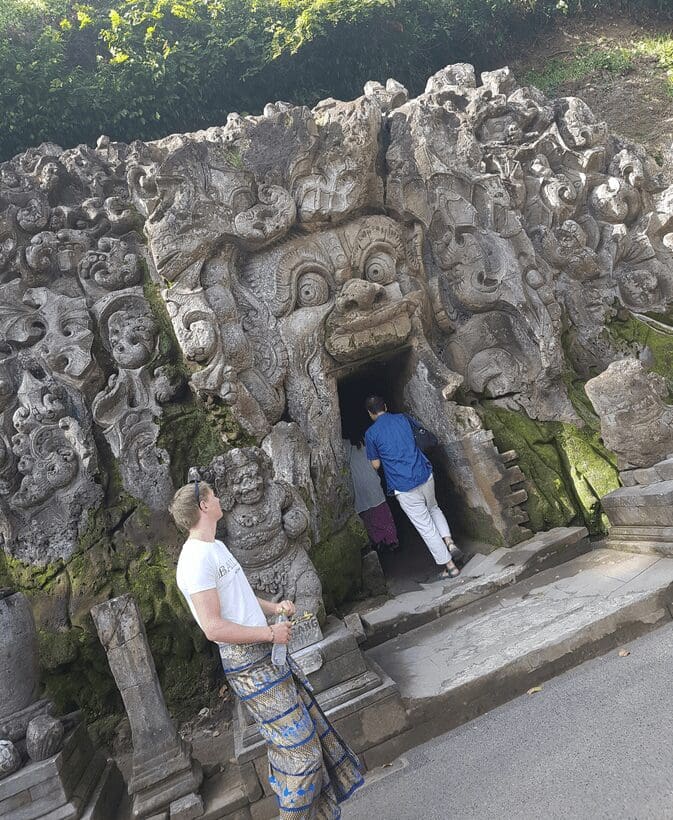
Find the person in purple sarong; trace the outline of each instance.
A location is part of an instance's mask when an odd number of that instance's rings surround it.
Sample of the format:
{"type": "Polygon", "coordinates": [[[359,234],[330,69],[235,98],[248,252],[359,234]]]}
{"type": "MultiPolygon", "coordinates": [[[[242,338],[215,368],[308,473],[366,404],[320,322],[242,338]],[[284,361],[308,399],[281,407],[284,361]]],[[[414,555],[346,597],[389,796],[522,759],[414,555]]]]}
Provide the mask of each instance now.
{"type": "Polygon", "coordinates": [[[380,478],[367,459],[363,438],[353,434],[349,441],[345,441],[346,452],[349,463],[354,493],[354,505],[366,528],[372,547],[378,551],[384,549],[395,550],[398,546],[398,536],[393,518],[382,489],[380,478]]]}

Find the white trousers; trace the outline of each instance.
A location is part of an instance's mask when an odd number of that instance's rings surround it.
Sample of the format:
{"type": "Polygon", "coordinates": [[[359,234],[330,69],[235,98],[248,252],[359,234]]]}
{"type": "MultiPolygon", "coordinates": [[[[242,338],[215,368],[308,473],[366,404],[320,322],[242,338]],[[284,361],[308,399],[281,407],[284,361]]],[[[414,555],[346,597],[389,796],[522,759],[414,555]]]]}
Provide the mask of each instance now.
{"type": "Polygon", "coordinates": [[[434,559],[438,565],[445,565],[452,559],[449,550],[443,539],[452,535],[445,517],[438,505],[435,496],[434,477],[432,473],[425,483],[405,492],[397,492],[396,497],[401,507],[422,538],[432,554],[434,559]]]}

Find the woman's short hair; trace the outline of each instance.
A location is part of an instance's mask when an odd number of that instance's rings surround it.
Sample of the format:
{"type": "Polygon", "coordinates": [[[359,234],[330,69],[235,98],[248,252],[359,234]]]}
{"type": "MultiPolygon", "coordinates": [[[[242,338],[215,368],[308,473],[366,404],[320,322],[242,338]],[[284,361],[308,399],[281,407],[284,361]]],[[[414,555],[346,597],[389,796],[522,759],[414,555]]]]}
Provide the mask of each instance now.
{"type": "Polygon", "coordinates": [[[191,482],[177,490],[169,506],[169,511],[179,529],[187,532],[193,528],[198,523],[200,515],[200,508],[199,501],[208,497],[212,492],[210,485],[203,481],[198,481],[198,488],[199,497],[197,498],[195,487],[195,483],[191,482]]]}

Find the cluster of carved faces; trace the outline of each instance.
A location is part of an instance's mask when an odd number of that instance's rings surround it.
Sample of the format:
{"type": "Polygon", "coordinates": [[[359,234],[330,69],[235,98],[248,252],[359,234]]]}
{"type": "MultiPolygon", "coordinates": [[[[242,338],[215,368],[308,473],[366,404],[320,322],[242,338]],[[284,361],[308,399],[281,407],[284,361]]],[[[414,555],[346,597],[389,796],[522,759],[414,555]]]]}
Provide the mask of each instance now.
{"type": "MultiPolygon", "coordinates": [[[[48,485],[70,498],[69,545],[73,545],[82,487],[95,498],[97,462],[91,431],[98,425],[121,464],[127,490],[139,493],[148,470],[158,474],[156,504],[169,492],[168,455],[158,451],[156,418],[174,390],[158,365],[158,324],[143,288],[143,230],[147,244],[148,277],[161,297],[186,363],[196,400],[228,404],[239,423],[260,441],[285,416],[297,422],[313,448],[313,476],[335,470],[336,379],[366,361],[407,348],[422,350],[425,364],[445,384],[462,382],[470,396],[516,407],[539,419],[573,419],[562,376],[570,367],[584,374],[605,368],[618,354],[603,332],[618,304],[636,313],[667,312],[673,304],[673,193],[662,185],[656,167],[640,148],[613,140],[580,99],[549,100],[536,89],[518,87],[508,70],[485,73],[479,86],[469,65],[450,66],[430,79],[425,93],[412,100],[398,83],[368,84],[364,96],[352,102],[325,101],[312,110],[277,103],[258,117],[230,116],[226,125],[197,134],[126,146],[102,139],[98,147],[65,150],[48,143],[0,165],[0,349],[3,359],[0,482],[8,511],[4,532],[26,532],[25,508],[49,503],[48,485]],[[24,455],[41,451],[31,430],[17,443],[16,411],[65,389],[64,415],[50,424],[52,459],[24,455]],[[27,373],[40,388],[20,388],[27,373]]],[[[254,478],[242,476],[236,494],[252,499],[254,478]]]]}
{"type": "Polygon", "coordinates": [[[85,146],[69,151],[47,144],[3,164],[0,191],[0,351],[4,390],[0,410],[2,522],[6,548],[20,557],[40,562],[70,555],[87,516],[82,511],[101,503],[98,456],[92,430],[97,421],[120,459],[123,478],[130,492],[134,490],[124,462],[137,463],[138,448],[156,444],[147,433],[159,411],[151,388],[152,376],[144,372],[156,356],[157,327],[149,304],[141,293],[142,271],[137,250],[139,235],[130,230],[139,223],[130,201],[122,160],[127,148],[91,150],[85,146]],[[109,355],[96,360],[95,350],[105,350],[109,355]]]}

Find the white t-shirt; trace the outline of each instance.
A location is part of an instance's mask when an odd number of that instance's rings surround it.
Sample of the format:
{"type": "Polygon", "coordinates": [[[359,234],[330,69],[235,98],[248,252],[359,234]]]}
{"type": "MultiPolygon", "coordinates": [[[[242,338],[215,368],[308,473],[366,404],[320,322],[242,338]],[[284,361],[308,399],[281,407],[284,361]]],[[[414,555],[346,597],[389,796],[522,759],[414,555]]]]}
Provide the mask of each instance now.
{"type": "Polygon", "coordinates": [[[190,537],[183,545],[178,561],[176,574],[177,584],[198,624],[202,627],[191,599],[192,594],[215,588],[219,597],[221,618],[245,626],[255,627],[267,625],[267,620],[253,591],[238,561],[221,541],[207,542],[190,537]]]}

